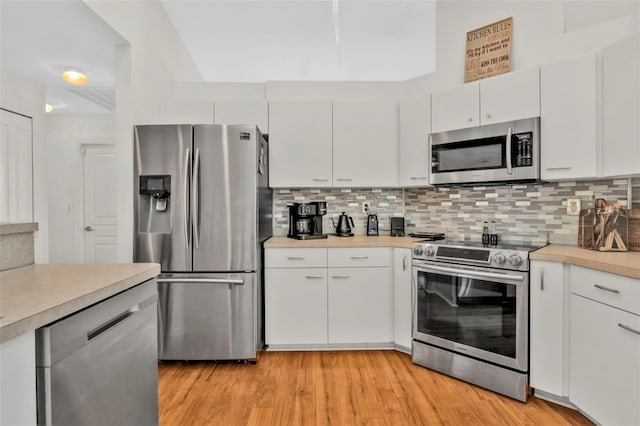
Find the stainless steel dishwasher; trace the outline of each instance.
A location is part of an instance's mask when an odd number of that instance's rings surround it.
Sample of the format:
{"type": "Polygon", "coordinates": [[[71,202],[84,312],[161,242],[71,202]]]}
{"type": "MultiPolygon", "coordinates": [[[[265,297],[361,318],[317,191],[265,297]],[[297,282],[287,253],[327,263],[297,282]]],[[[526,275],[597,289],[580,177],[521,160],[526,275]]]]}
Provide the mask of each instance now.
{"type": "Polygon", "coordinates": [[[38,425],[158,425],[157,364],[157,282],[152,279],[42,328],[36,330],[38,425]]]}

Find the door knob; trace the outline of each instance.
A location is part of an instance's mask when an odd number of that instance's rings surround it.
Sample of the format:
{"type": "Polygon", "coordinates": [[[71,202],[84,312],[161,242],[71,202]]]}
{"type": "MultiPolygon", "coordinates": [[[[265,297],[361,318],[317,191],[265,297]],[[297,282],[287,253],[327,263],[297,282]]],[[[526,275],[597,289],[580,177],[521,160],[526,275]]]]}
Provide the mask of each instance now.
{"type": "Polygon", "coordinates": [[[94,227],[93,229],[91,226],[87,226],[83,229],[86,229],[84,230],[90,232],[94,231],[94,227]]]}

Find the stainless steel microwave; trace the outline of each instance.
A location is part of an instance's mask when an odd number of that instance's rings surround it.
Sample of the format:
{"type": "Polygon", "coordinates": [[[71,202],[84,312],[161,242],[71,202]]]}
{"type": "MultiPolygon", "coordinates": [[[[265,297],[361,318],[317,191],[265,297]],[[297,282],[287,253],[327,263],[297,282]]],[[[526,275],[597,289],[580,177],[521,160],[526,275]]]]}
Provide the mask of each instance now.
{"type": "Polygon", "coordinates": [[[536,182],[540,180],[540,143],[539,139],[540,119],[536,117],[527,119],[430,134],[429,153],[431,160],[430,185],[481,184],[494,184],[516,182],[536,182]]]}

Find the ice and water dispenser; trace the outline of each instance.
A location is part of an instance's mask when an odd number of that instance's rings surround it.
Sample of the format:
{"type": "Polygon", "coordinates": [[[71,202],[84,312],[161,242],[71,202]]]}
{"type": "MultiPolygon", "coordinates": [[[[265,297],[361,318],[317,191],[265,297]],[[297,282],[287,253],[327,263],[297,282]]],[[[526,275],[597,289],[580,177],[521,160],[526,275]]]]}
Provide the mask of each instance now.
{"type": "Polygon", "coordinates": [[[139,193],[138,216],[139,232],[156,233],[170,233],[171,199],[170,195],[171,183],[171,175],[140,175],[139,193]]]}

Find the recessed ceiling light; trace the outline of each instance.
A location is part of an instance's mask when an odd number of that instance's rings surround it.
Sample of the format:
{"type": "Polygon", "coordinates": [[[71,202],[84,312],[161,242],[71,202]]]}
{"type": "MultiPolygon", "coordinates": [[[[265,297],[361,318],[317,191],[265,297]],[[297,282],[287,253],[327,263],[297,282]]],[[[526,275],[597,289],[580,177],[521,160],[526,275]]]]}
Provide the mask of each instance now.
{"type": "Polygon", "coordinates": [[[45,104],[45,112],[48,113],[52,112],[54,109],[53,105],[47,104],[45,104]]]}
{"type": "Polygon", "coordinates": [[[63,79],[67,82],[73,85],[78,85],[78,86],[86,84],[88,81],[88,77],[84,74],[78,71],[72,70],[67,70],[62,73],[63,79]]]}

